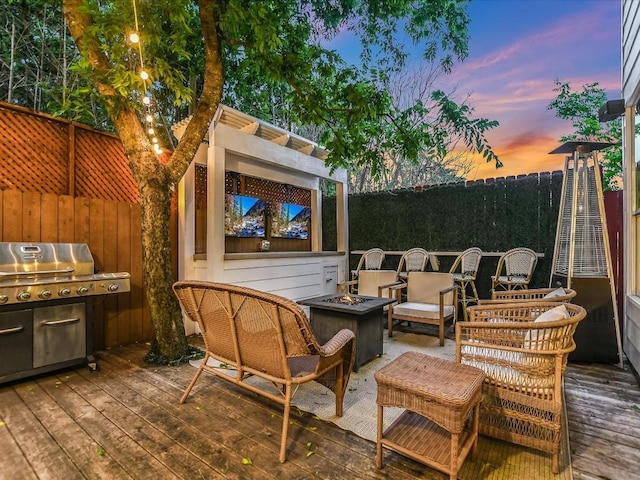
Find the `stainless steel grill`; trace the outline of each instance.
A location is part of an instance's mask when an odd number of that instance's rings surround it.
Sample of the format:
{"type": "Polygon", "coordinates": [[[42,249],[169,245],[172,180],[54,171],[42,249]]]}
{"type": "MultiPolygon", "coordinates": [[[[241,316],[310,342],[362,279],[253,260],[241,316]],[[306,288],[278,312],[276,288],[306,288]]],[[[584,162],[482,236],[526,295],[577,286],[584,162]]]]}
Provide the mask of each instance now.
{"type": "Polygon", "coordinates": [[[86,362],[91,368],[98,368],[93,355],[92,327],[90,299],[98,295],[106,295],[130,291],[130,274],[126,272],[95,272],[94,260],[87,245],[78,243],[26,243],[0,242],[0,383],[86,362]]]}
{"type": "Polygon", "coordinates": [[[124,292],[130,291],[130,274],[126,272],[110,273],[95,273],[93,257],[87,245],[78,243],[22,243],[0,242],[0,305],[6,305],[60,299],[124,292]]]}

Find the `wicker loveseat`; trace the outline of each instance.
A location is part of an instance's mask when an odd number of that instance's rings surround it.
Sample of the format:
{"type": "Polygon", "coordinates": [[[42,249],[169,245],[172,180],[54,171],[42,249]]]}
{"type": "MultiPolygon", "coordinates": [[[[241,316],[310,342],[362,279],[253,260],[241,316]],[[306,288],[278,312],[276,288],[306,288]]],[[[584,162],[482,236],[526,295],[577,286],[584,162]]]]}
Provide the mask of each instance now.
{"type": "Polygon", "coordinates": [[[187,317],[199,325],[205,345],[205,356],[181,399],[183,404],[203,370],[284,405],[284,413],[279,460],[285,462],[287,435],[292,397],[300,384],[314,380],[334,391],[336,399],[336,415],[341,417],[343,400],[355,356],[355,337],[352,331],[345,329],[340,331],[324,345],[319,344],[313,334],[304,311],[295,302],[279,296],[243,287],[219,283],[192,281],[182,281],[174,284],[173,288],[187,317]],[[281,393],[273,393],[245,381],[252,376],[260,377],[278,386],[281,393]]]}
{"type": "Polygon", "coordinates": [[[469,321],[456,323],[457,362],[480,368],[486,373],[480,415],[480,433],[547,452],[552,454],[552,469],[556,474],[559,470],[559,461],[563,404],[562,382],[568,354],[576,348],[573,337],[577,325],[586,315],[585,310],[579,305],[548,302],[479,305],[469,308],[469,321]]]}

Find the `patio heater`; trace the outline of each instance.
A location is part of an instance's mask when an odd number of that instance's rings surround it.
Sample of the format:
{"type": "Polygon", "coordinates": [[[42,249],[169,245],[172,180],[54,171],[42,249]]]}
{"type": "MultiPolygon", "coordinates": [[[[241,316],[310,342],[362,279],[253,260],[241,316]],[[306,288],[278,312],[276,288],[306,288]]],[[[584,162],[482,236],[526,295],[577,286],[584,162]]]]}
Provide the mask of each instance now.
{"type": "Polygon", "coordinates": [[[622,351],[616,297],[603,196],[601,173],[598,158],[598,151],[613,144],[603,142],[566,142],[549,154],[570,153],[565,162],[562,190],[550,282],[550,286],[560,285],[576,290],[577,294],[573,301],[587,309],[587,317],[579,324],[574,337],[577,347],[569,356],[569,360],[575,361],[618,364],[622,367],[622,351]]]}

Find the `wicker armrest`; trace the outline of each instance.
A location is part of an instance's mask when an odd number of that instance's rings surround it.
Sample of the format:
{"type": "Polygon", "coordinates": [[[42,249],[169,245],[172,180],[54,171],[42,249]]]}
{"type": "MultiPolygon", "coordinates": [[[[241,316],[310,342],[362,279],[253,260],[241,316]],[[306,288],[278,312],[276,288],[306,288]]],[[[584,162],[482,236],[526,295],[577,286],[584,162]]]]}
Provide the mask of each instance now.
{"type": "Polygon", "coordinates": [[[321,346],[321,350],[325,356],[329,356],[333,355],[341,350],[345,344],[346,344],[351,340],[355,339],[355,334],[351,330],[347,329],[343,329],[338,331],[334,336],[323,345],[321,346]]]}

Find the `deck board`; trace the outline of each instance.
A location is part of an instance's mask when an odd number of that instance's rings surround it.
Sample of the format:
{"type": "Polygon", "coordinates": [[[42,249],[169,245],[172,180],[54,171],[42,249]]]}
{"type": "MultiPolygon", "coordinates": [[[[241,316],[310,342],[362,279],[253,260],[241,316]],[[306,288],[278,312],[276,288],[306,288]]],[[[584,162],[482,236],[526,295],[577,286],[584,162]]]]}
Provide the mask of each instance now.
{"type": "MultiPolygon", "coordinates": [[[[98,373],[81,367],[0,386],[0,423],[0,478],[49,479],[115,478],[156,479],[341,479],[348,478],[410,480],[414,479],[443,480],[446,476],[391,451],[385,451],[385,469],[375,469],[375,444],[294,408],[290,418],[287,463],[277,461],[283,416],[281,407],[273,402],[209,375],[199,382],[183,406],[179,404],[180,396],[196,371],[188,365],[173,367],[144,366],[142,360],[148,345],[135,344],[100,352],[98,373]],[[251,458],[253,465],[243,465],[242,458],[251,458]]],[[[565,386],[574,480],[640,479],[640,390],[637,379],[627,366],[624,370],[609,365],[569,364],[565,378],[565,386]]]]}

